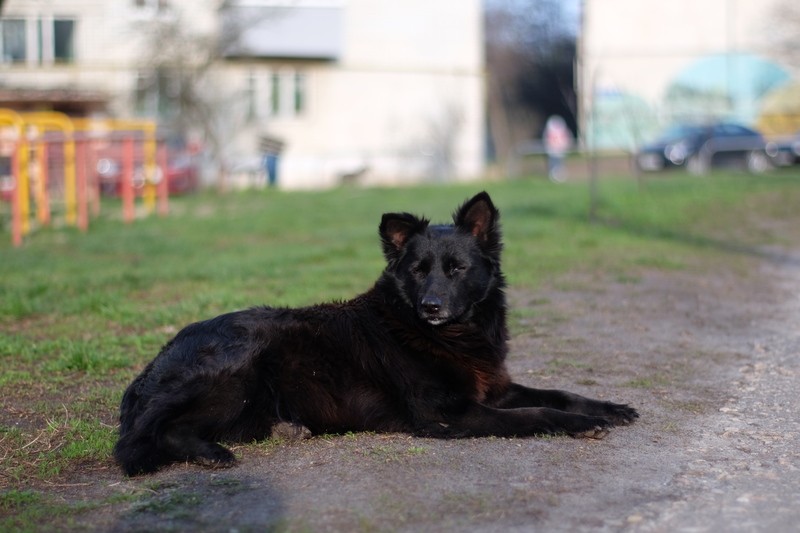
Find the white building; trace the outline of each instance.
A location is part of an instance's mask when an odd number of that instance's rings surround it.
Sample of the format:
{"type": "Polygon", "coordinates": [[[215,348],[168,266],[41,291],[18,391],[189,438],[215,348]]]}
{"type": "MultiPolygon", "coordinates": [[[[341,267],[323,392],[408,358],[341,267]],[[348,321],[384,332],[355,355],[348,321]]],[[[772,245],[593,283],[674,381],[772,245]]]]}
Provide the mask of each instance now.
{"type": "MultiPolygon", "coordinates": [[[[72,115],[149,116],[164,112],[162,95],[174,87],[150,83],[155,54],[171,52],[154,45],[152,28],[167,20],[194,44],[218,37],[226,45],[196,89],[213,108],[212,123],[225,167],[232,175],[263,174],[266,154],[278,153],[278,184],[288,188],[330,186],[350,179],[369,184],[472,178],[483,174],[484,92],[482,15],[480,0],[246,0],[223,2],[217,0],[6,0],[0,30],[0,108],[60,110],[72,115]]],[[[186,64],[195,60],[184,49],[181,56],[186,64]]]]}
{"type": "Polygon", "coordinates": [[[589,142],[600,148],[631,148],[644,136],[660,126],[678,121],[724,118],[759,127],[771,134],[793,133],[800,125],[787,116],[777,117],[772,112],[774,101],[793,84],[793,69],[776,53],[775,36],[790,29],[781,25],[779,7],[792,3],[788,0],[675,0],[668,2],[633,0],[584,0],[582,34],[579,49],[580,101],[582,130],[589,142]]]}

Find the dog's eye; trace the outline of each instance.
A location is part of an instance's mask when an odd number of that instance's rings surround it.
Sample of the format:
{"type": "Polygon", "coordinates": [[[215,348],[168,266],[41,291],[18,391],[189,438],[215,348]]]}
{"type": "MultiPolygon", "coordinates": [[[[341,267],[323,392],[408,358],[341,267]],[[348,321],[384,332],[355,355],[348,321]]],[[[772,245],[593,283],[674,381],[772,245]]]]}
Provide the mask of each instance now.
{"type": "Polygon", "coordinates": [[[450,276],[454,276],[459,274],[463,272],[465,269],[465,267],[458,265],[454,265],[450,267],[449,274],[450,276]]]}

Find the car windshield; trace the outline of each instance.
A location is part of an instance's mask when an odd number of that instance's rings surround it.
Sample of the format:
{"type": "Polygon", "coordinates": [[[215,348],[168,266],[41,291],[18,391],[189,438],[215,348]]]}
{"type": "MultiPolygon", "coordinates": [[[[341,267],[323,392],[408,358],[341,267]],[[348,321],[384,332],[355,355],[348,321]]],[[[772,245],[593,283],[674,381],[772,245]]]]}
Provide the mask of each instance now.
{"type": "Polygon", "coordinates": [[[702,128],[698,126],[677,125],[668,128],[657,137],[657,142],[669,143],[674,142],[696,135],[702,131],[702,128]]]}

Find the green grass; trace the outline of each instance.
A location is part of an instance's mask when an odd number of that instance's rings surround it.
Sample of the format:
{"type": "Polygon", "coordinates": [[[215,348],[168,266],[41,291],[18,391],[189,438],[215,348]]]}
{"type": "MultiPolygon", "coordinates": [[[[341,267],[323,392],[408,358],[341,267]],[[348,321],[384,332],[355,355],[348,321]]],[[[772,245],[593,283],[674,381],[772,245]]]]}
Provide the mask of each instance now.
{"type": "MultiPolygon", "coordinates": [[[[605,278],[634,284],[647,269],[678,270],[707,264],[702,257],[735,266],[737,258],[762,254],[759,245],[790,242],[785,232],[799,230],[800,178],[777,173],[763,176],[716,174],[703,178],[674,174],[650,178],[642,189],[626,178],[601,181],[596,220],[590,222],[588,190],[586,183],[553,184],[537,179],[394,189],[342,189],[320,192],[245,192],[220,196],[205,194],[172,200],[172,214],[166,218],[151,217],[127,226],[118,220],[118,205],[109,202],[86,235],[69,228],[36,230],[19,250],[11,248],[7,220],[0,242],[0,409],[5,412],[0,421],[0,478],[13,484],[0,499],[0,530],[7,509],[34,508],[40,496],[19,489],[23,484],[55,480],[78,468],[113,468],[109,454],[113,446],[118,402],[127,383],[173,334],[185,324],[231,310],[261,304],[293,306],[350,297],[369,288],[384,266],[376,231],[382,212],[409,211],[446,222],[458,203],[485,187],[501,210],[505,244],[504,267],[512,289],[533,290],[567,272],[604,273],[605,278]],[[764,217],[785,223],[762,225],[751,222],[764,217]]],[[[527,309],[512,314],[516,329],[525,329],[539,311],[527,309]]],[[[630,382],[630,387],[645,387],[653,384],[630,382]]],[[[552,365],[572,363],[555,359],[552,365]]]]}

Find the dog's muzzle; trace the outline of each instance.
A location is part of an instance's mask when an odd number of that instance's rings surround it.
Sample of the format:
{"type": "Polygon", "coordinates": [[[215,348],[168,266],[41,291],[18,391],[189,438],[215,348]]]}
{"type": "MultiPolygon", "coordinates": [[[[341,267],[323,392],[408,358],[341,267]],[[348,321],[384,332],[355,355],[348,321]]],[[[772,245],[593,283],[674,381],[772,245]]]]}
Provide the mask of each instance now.
{"type": "Polygon", "coordinates": [[[445,308],[444,304],[440,297],[427,295],[423,298],[419,306],[419,313],[421,318],[432,325],[440,325],[448,321],[450,317],[450,313],[445,308]]]}

